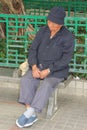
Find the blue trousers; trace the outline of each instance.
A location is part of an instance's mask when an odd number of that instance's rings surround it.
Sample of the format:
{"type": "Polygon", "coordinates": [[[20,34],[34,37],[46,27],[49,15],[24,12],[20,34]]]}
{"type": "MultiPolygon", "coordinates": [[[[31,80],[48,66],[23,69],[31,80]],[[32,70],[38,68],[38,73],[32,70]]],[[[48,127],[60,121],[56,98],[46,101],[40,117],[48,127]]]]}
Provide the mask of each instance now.
{"type": "Polygon", "coordinates": [[[33,78],[31,70],[30,70],[21,78],[20,87],[20,93],[19,102],[24,104],[28,104],[36,110],[34,111],[40,112],[42,111],[46,104],[49,98],[54,90],[58,84],[59,83],[63,80],[63,78],[59,79],[60,78],[51,77],[47,77],[40,82],[40,79],[37,79],[33,78]]]}

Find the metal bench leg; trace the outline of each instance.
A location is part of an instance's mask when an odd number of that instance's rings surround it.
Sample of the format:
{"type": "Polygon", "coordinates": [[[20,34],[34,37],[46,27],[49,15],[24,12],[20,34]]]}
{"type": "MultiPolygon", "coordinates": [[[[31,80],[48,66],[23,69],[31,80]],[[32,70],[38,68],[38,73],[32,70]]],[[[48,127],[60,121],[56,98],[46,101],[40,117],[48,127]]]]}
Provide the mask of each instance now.
{"type": "Polygon", "coordinates": [[[51,118],[56,111],[57,111],[58,107],[57,101],[58,93],[58,89],[57,87],[50,98],[49,98],[47,110],[47,116],[45,117],[50,118],[51,118]]]}

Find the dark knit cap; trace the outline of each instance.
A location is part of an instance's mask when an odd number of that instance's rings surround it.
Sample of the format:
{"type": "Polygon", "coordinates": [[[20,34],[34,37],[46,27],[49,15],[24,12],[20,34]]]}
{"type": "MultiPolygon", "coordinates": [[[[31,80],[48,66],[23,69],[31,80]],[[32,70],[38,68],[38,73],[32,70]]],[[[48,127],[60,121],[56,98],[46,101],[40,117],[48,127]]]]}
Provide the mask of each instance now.
{"type": "Polygon", "coordinates": [[[61,25],[64,24],[64,18],[66,15],[66,13],[63,7],[53,7],[50,11],[47,17],[47,19],[53,22],[61,25]]]}

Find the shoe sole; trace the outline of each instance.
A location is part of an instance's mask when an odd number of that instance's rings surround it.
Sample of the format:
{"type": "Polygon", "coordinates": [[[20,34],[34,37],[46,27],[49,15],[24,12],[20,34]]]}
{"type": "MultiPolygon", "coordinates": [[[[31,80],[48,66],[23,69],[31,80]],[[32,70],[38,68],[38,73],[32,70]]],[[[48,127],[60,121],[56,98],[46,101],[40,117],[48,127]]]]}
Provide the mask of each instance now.
{"type": "Polygon", "coordinates": [[[23,128],[23,126],[19,125],[18,120],[17,118],[16,123],[16,124],[19,128],[23,128]]]}
{"type": "Polygon", "coordinates": [[[24,127],[28,127],[33,125],[38,119],[35,119],[32,123],[26,124],[25,123],[24,127]]]}

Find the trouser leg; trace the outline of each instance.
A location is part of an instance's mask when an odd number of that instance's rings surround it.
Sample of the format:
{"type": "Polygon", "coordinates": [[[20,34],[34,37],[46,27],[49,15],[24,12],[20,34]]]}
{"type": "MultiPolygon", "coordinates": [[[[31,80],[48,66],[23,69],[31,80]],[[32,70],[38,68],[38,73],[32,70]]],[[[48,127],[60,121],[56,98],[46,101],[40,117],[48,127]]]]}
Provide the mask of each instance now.
{"type": "Polygon", "coordinates": [[[57,84],[63,80],[64,79],[52,78],[45,78],[43,81],[43,82],[40,86],[36,93],[36,96],[35,94],[33,101],[32,99],[31,107],[36,108],[34,109],[38,112],[41,112],[46,104],[48,100],[55,88],[57,84]]]}
{"type": "Polygon", "coordinates": [[[25,104],[31,104],[32,101],[35,95],[37,88],[39,85],[40,80],[38,79],[34,79],[32,76],[32,75],[31,71],[28,71],[22,78],[20,82],[20,93],[19,102],[25,104]]]}

